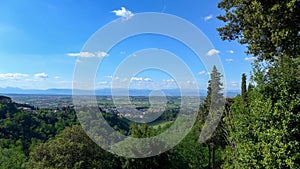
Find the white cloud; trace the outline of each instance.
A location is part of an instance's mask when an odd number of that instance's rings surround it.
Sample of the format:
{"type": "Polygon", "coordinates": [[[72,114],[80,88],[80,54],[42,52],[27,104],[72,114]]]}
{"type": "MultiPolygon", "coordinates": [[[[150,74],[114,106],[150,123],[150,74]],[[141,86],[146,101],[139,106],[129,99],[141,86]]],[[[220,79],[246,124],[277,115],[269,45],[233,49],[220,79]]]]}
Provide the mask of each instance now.
{"type": "Polygon", "coordinates": [[[67,55],[72,57],[76,57],[80,56],[80,53],[68,53],[67,55]]]}
{"type": "Polygon", "coordinates": [[[99,82],[98,83],[98,84],[102,84],[102,85],[110,83],[106,81],[101,81],[99,82]]]}
{"type": "Polygon", "coordinates": [[[100,81],[98,82],[97,82],[95,87],[98,88],[111,88],[111,82],[107,81],[100,81]]]}
{"type": "Polygon", "coordinates": [[[215,49],[212,49],[207,52],[207,56],[210,56],[215,55],[220,53],[221,52],[215,49]]]}
{"type": "Polygon", "coordinates": [[[107,78],[112,79],[112,76],[110,75],[108,76],[104,76],[104,78],[107,78]]]}
{"type": "Polygon", "coordinates": [[[60,77],[58,76],[53,77],[56,79],[60,79],[60,77]]]}
{"type": "Polygon", "coordinates": [[[175,80],[173,79],[164,79],[162,83],[158,83],[157,87],[158,89],[161,88],[171,89],[178,88],[178,86],[175,80]]]}
{"type": "Polygon", "coordinates": [[[105,52],[97,52],[97,56],[100,57],[104,57],[109,55],[105,52]]]}
{"type": "Polygon", "coordinates": [[[143,81],[143,78],[141,77],[133,77],[132,76],[131,81],[143,81]]]}
{"type": "Polygon", "coordinates": [[[191,81],[189,80],[185,82],[189,85],[192,84],[193,84],[193,85],[197,83],[195,81],[191,81]]]}
{"type": "Polygon", "coordinates": [[[144,78],[144,81],[152,81],[152,79],[150,78],[144,78]]]}
{"type": "Polygon", "coordinates": [[[114,10],[111,12],[115,13],[116,16],[119,16],[126,19],[129,19],[133,16],[135,15],[130,11],[125,8],[126,7],[121,7],[121,9],[119,10],[114,10]]]}
{"type": "Polygon", "coordinates": [[[246,62],[247,61],[251,61],[255,59],[255,57],[245,57],[246,62]]]}
{"type": "Polygon", "coordinates": [[[231,54],[235,53],[234,52],[233,50],[228,50],[227,52],[231,54]]]}
{"type": "Polygon", "coordinates": [[[121,82],[127,82],[128,80],[128,78],[124,78],[119,81],[121,82]]]}
{"type": "Polygon", "coordinates": [[[233,59],[229,58],[224,60],[227,62],[233,62],[233,59]]]}
{"type": "Polygon", "coordinates": [[[101,58],[102,57],[108,56],[109,55],[105,52],[101,51],[93,53],[92,52],[88,52],[72,53],[68,53],[67,55],[71,57],[81,57],[86,58],[97,57],[101,58]]]}
{"type": "Polygon", "coordinates": [[[41,73],[35,74],[34,77],[39,78],[48,78],[48,74],[47,74],[43,72],[41,73]]]}
{"type": "Polygon", "coordinates": [[[133,77],[132,76],[131,81],[139,81],[150,82],[154,81],[150,78],[146,77],[147,78],[137,77],[133,77]]]}
{"type": "Polygon", "coordinates": [[[28,74],[16,73],[3,73],[1,74],[0,72],[0,80],[5,80],[10,79],[11,80],[20,79],[24,77],[28,77],[29,75],[28,74]]]}
{"type": "Polygon", "coordinates": [[[173,79],[164,79],[163,82],[175,82],[175,80],[173,79]]]}
{"type": "Polygon", "coordinates": [[[238,83],[236,82],[231,82],[231,86],[233,87],[237,87],[238,85],[238,83]]]}
{"type": "Polygon", "coordinates": [[[204,18],[204,22],[205,21],[209,20],[213,18],[213,15],[211,14],[207,16],[204,18]]]}
{"type": "Polygon", "coordinates": [[[198,72],[199,75],[208,75],[209,73],[203,70],[203,71],[198,72]]]}
{"type": "Polygon", "coordinates": [[[134,89],[154,89],[158,88],[157,82],[153,81],[151,78],[147,77],[143,78],[144,77],[133,77],[128,79],[126,78],[122,78],[117,82],[120,82],[116,85],[119,86],[128,87],[128,86],[124,86],[124,84],[129,84],[129,87],[129,88],[134,89]]]}

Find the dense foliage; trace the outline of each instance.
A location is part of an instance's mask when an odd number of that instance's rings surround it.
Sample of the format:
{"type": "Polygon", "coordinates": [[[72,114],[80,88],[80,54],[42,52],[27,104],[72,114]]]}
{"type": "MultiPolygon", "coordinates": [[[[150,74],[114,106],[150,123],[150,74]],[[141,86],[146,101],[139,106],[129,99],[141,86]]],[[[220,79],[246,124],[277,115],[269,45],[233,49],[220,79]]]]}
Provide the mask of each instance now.
{"type": "Polygon", "coordinates": [[[299,35],[300,25],[296,23],[300,23],[299,8],[299,0],[275,0],[271,1],[257,0],[222,0],[218,5],[218,7],[225,11],[225,14],[218,16],[219,19],[225,22],[225,26],[218,28],[220,35],[223,40],[236,40],[242,44],[246,44],[248,47],[247,53],[257,56],[259,61],[263,61],[264,60],[272,62],[278,60],[281,55],[284,54],[294,59],[298,58],[300,50],[300,33],[299,35]]]}
{"type": "Polygon", "coordinates": [[[252,79],[256,86],[249,85],[247,93],[245,91],[245,84],[242,85],[243,95],[235,98],[229,115],[226,120],[230,130],[230,140],[232,145],[226,149],[223,168],[300,168],[300,142],[299,138],[300,104],[300,81],[299,74],[300,56],[300,25],[295,23],[300,23],[299,10],[299,1],[295,0],[284,0],[266,1],[256,0],[252,1],[246,0],[237,1],[223,0],[219,3],[219,7],[226,13],[218,18],[226,23],[226,25],[218,29],[222,39],[232,40],[236,40],[242,44],[247,44],[247,54],[253,54],[257,59],[253,65],[253,70],[252,79]]]}
{"type": "MultiPolygon", "coordinates": [[[[157,156],[140,159],[125,158],[114,155],[103,150],[91,140],[85,133],[78,122],[74,109],[70,107],[64,108],[60,110],[48,110],[44,109],[38,110],[37,109],[25,110],[20,109],[19,104],[12,102],[0,103],[1,120],[0,118],[0,128],[1,132],[0,139],[0,168],[95,168],[183,168],[206,168],[208,165],[208,159],[206,155],[208,152],[208,147],[199,144],[198,139],[200,131],[200,120],[196,123],[192,130],[182,142],[170,151],[161,154],[157,156]]],[[[113,114],[101,112],[110,125],[116,128],[124,134],[130,135],[133,137],[150,137],[162,133],[172,125],[172,122],[163,121],[154,126],[133,123],[130,125],[113,114]]],[[[217,159],[221,159],[220,154],[217,159]]]]}
{"type": "Polygon", "coordinates": [[[83,129],[79,126],[73,125],[75,126],[69,127],[64,130],[54,139],[52,139],[43,144],[38,145],[34,149],[30,154],[30,158],[27,167],[36,169],[45,168],[104,168],[102,169],[111,168],[117,168],[118,164],[118,159],[109,153],[102,149],[97,145],[88,137],[83,129]]]}

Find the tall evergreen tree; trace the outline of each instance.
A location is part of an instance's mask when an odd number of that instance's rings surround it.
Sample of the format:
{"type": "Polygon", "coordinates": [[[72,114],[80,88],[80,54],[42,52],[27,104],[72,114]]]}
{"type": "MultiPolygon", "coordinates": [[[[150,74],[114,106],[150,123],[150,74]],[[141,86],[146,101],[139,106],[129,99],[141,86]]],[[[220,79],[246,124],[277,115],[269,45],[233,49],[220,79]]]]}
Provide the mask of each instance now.
{"type": "Polygon", "coordinates": [[[247,95],[246,97],[247,93],[246,80],[246,74],[244,73],[243,72],[242,77],[241,90],[241,94],[244,100],[246,100],[246,99],[247,95]]]}
{"type": "Polygon", "coordinates": [[[223,112],[224,104],[223,106],[224,100],[222,90],[222,85],[223,85],[221,81],[222,75],[218,71],[216,67],[217,66],[214,66],[210,75],[210,79],[208,83],[208,87],[207,96],[202,107],[201,106],[202,120],[201,118],[202,123],[205,122],[205,124],[202,128],[200,139],[209,139],[204,143],[207,145],[208,149],[209,166],[210,168],[214,168],[216,164],[216,158],[215,153],[218,145],[221,145],[225,143],[225,141],[222,136],[222,125],[218,123],[221,121],[221,117],[223,112]]]}
{"type": "Polygon", "coordinates": [[[249,92],[253,91],[254,87],[255,86],[251,83],[249,83],[248,86],[248,90],[249,92]]]}

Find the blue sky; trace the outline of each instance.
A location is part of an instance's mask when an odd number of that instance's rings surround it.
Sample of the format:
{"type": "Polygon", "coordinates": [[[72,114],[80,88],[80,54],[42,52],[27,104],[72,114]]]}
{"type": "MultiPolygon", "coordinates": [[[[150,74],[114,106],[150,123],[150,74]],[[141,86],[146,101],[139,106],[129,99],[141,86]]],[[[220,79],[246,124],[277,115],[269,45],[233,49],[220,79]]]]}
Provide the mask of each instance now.
{"type": "MultiPolygon", "coordinates": [[[[127,0],[86,1],[82,0],[75,1],[69,0],[33,0],[25,1],[11,0],[9,1],[1,1],[0,12],[0,87],[16,87],[28,89],[71,88],[76,64],[80,63],[84,53],[80,53],[89,38],[99,29],[118,18],[129,19],[137,14],[145,12],[160,12],[175,15],[184,19],[193,24],[205,34],[214,47],[207,51],[207,57],[218,54],[223,66],[227,84],[225,89],[239,89],[241,76],[244,71],[249,77],[253,57],[245,55],[245,46],[232,42],[221,41],[216,28],[224,24],[215,17],[222,13],[217,7],[218,1],[212,0],[158,0],[154,1],[144,0],[137,1],[127,0]]],[[[127,58],[144,49],[152,48],[170,51],[184,61],[192,72],[200,88],[205,90],[209,76],[208,72],[200,61],[194,58],[198,57],[186,46],[171,38],[158,35],[145,34],[131,37],[117,44],[108,52],[99,53],[103,59],[96,74],[95,88],[109,88],[113,79],[121,84],[127,81],[132,88],[177,88],[179,83],[189,89],[190,80],[176,81],[166,72],[155,70],[146,70],[138,73],[131,77],[125,77],[113,76],[119,64],[127,58]]],[[[122,84],[114,87],[123,88],[122,84]]],[[[136,66],[132,65],[127,68],[136,66]]]]}

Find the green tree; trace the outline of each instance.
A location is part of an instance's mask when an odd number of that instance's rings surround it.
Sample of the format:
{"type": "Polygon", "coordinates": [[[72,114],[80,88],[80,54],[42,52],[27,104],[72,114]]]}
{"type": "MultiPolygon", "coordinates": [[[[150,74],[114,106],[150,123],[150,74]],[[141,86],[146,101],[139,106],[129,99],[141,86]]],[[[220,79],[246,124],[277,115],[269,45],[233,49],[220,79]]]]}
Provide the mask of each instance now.
{"type": "MultiPolygon", "coordinates": [[[[162,169],[166,168],[170,168],[171,164],[171,160],[170,162],[168,153],[162,153],[160,154],[155,156],[144,158],[121,158],[122,164],[122,168],[129,169],[147,169],[162,168],[162,169]]],[[[149,153],[148,155],[153,153],[154,152],[155,153],[160,150],[156,150],[157,148],[156,149],[157,144],[161,144],[163,147],[165,143],[155,139],[152,140],[148,143],[141,144],[139,143],[134,144],[134,148],[133,148],[131,143],[128,143],[128,141],[134,141],[130,139],[126,139],[118,144],[120,144],[124,145],[122,146],[126,148],[120,151],[125,152],[126,152],[130,155],[133,154],[137,155],[145,153],[149,153]],[[136,151],[135,148],[139,148],[136,151]]],[[[146,124],[145,123],[140,125],[135,123],[130,124],[130,129],[131,137],[138,138],[149,138],[154,136],[158,133],[151,127],[150,127],[146,124]]]]}
{"type": "Polygon", "coordinates": [[[247,44],[247,53],[253,55],[258,58],[253,65],[253,73],[252,78],[256,85],[254,88],[248,89],[248,98],[246,102],[239,95],[235,100],[230,112],[232,120],[226,121],[233,124],[230,133],[230,139],[235,144],[231,148],[227,146],[224,168],[300,168],[299,140],[300,100],[299,60],[300,53],[299,49],[300,41],[300,25],[290,23],[299,23],[300,19],[299,14],[299,1],[295,0],[284,0],[266,1],[256,0],[252,1],[246,0],[223,0],[219,3],[219,7],[225,11],[224,15],[217,17],[221,20],[225,22],[225,26],[218,29],[222,39],[231,40],[236,40],[242,44],[247,44]]]}
{"type": "Polygon", "coordinates": [[[226,144],[224,138],[223,136],[222,138],[223,130],[223,125],[219,122],[223,121],[219,118],[222,116],[223,110],[224,105],[221,104],[225,102],[224,101],[222,90],[222,85],[221,80],[222,76],[218,71],[216,67],[217,66],[214,66],[210,75],[210,79],[208,83],[208,87],[207,96],[205,100],[204,99],[204,103],[200,109],[201,114],[202,112],[201,122],[206,124],[201,127],[201,131],[205,134],[203,134],[203,138],[209,138],[205,143],[208,148],[208,156],[209,162],[208,167],[213,168],[217,166],[215,165],[220,165],[220,161],[219,159],[217,163],[216,161],[216,153],[215,153],[219,145],[223,145],[222,146],[226,144]],[[215,129],[211,129],[210,126],[217,126],[214,132],[211,135],[210,131],[215,129]]]}
{"type": "MultiPolygon", "coordinates": [[[[185,168],[198,169],[202,169],[207,168],[209,159],[207,155],[208,153],[208,147],[202,144],[199,144],[198,139],[201,131],[199,130],[200,126],[201,126],[200,121],[196,121],[194,126],[192,129],[188,134],[175,148],[170,151],[170,159],[172,162],[172,166],[175,166],[172,168],[185,168]]],[[[220,152],[216,153],[217,154],[220,152]]]]}
{"type": "Polygon", "coordinates": [[[41,168],[89,168],[118,168],[119,163],[114,156],[102,149],[91,140],[85,133],[83,129],[79,126],[75,126],[71,127],[72,128],[68,127],[64,130],[54,139],[46,142],[35,147],[33,151],[30,154],[30,158],[28,164],[27,163],[28,168],[40,169],[41,168]]]}
{"type": "Polygon", "coordinates": [[[248,86],[248,90],[249,92],[253,91],[254,87],[255,86],[251,83],[249,83],[248,86]]]}
{"type": "Polygon", "coordinates": [[[241,90],[241,94],[244,100],[246,100],[247,91],[246,80],[246,74],[244,73],[243,72],[242,77],[241,90]]]}
{"type": "Polygon", "coordinates": [[[22,151],[18,147],[12,148],[6,149],[8,148],[1,148],[0,146],[0,169],[20,169],[25,168],[25,165],[24,165],[27,159],[27,158],[22,151]]]}
{"type": "Polygon", "coordinates": [[[295,59],[295,58],[299,57],[300,35],[299,36],[300,25],[295,23],[300,23],[299,10],[299,0],[275,0],[271,1],[255,0],[222,0],[218,5],[219,8],[225,11],[226,13],[217,17],[226,24],[222,27],[218,28],[219,34],[223,40],[236,40],[242,44],[247,44],[248,49],[247,53],[258,57],[259,62],[264,60],[273,62],[279,59],[282,54],[288,55],[290,57],[295,59]]]}

